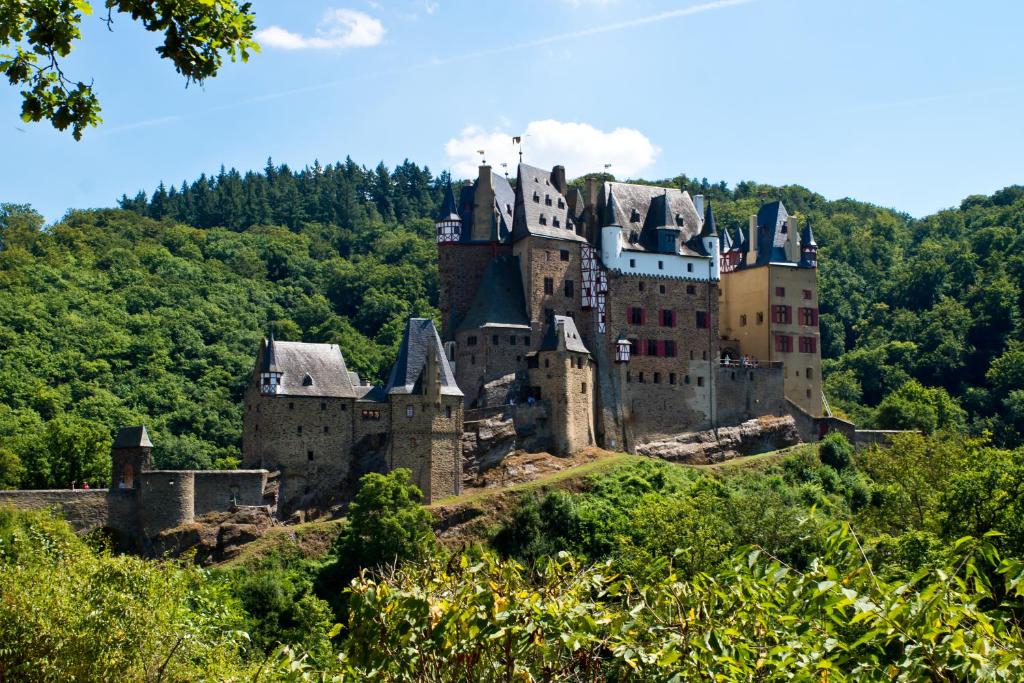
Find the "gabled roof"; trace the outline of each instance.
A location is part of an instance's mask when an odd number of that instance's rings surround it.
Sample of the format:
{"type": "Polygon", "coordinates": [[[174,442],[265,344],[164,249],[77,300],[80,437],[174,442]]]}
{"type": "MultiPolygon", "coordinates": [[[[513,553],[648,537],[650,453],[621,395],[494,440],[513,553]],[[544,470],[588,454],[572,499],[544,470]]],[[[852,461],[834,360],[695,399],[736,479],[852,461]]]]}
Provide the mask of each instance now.
{"type": "Polygon", "coordinates": [[[551,172],[525,164],[519,164],[515,197],[515,215],[513,233],[513,241],[530,235],[575,241],[586,241],[583,237],[577,234],[570,224],[568,203],[565,197],[560,193],[552,179],[551,172]]]}
{"type": "Polygon", "coordinates": [[[586,347],[580,335],[573,319],[568,316],[554,315],[548,325],[539,351],[554,351],[561,350],[589,354],[589,350],[586,347]]]}
{"type": "MultiPolygon", "coordinates": [[[[624,183],[605,182],[603,186],[600,201],[604,217],[603,225],[617,225],[623,228],[624,249],[638,251],[657,251],[656,228],[667,222],[681,230],[681,241],[685,242],[700,232],[702,221],[688,193],[677,189],[624,183]],[[607,197],[614,195],[614,223],[609,222],[607,197]]],[[[684,246],[679,249],[681,254],[694,256],[699,254],[684,246]]]]}
{"type": "Polygon", "coordinates": [[[785,245],[787,237],[784,227],[789,219],[789,214],[781,201],[775,201],[763,205],[759,210],[757,216],[758,235],[757,256],[757,262],[761,264],[771,262],[784,262],[788,261],[785,251],[785,245]]]}
{"type": "Polygon", "coordinates": [[[486,267],[480,283],[464,319],[458,327],[458,331],[483,328],[488,326],[511,327],[529,327],[530,323],[526,313],[526,305],[518,257],[510,255],[494,257],[486,267]]]}
{"type": "Polygon", "coordinates": [[[348,398],[356,396],[352,380],[339,347],[333,344],[276,341],[272,339],[265,341],[260,353],[261,368],[266,366],[266,359],[269,355],[275,359],[277,371],[282,373],[278,395],[348,398]],[[307,374],[312,381],[304,381],[307,374]]]}
{"type": "Polygon", "coordinates": [[[116,436],[112,447],[117,449],[138,448],[152,448],[153,446],[146,429],[145,425],[121,427],[116,436]]]}
{"type": "Polygon", "coordinates": [[[455,379],[436,328],[430,319],[420,318],[410,318],[407,323],[396,361],[393,367],[386,388],[387,395],[423,393],[424,385],[432,380],[426,374],[428,367],[428,360],[432,358],[437,368],[437,380],[442,394],[462,396],[455,379]]]}

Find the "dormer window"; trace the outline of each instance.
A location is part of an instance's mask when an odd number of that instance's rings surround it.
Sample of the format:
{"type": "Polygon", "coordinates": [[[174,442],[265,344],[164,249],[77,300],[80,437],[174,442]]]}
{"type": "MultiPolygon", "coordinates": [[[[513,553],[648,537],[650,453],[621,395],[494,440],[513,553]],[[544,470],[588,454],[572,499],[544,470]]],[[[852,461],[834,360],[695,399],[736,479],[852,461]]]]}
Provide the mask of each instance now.
{"type": "Polygon", "coordinates": [[[533,201],[539,203],[540,199],[539,193],[535,191],[533,194],[533,201]]]}
{"type": "Polygon", "coordinates": [[[565,208],[565,206],[564,202],[562,198],[559,198],[557,204],[559,209],[565,208]]]}
{"type": "Polygon", "coordinates": [[[640,222],[640,212],[635,208],[631,210],[630,219],[631,222],[640,222]]]}
{"type": "Polygon", "coordinates": [[[552,205],[552,200],[550,195],[545,195],[545,203],[548,207],[552,205]]]}
{"type": "Polygon", "coordinates": [[[307,372],[304,376],[302,384],[305,386],[312,386],[314,383],[312,376],[307,372]]]}
{"type": "Polygon", "coordinates": [[[682,215],[682,214],[677,213],[675,216],[675,221],[677,226],[682,227],[684,226],[684,219],[682,215]]]}
{"type": "Polygon", "coordinates": [[[553,227],[560,227],[560,223],[558,217],[557,216],[553,217],[552,222],[553,227]]]}
{"type": "Polygon", "coordinates": [[[547,220],[545,214],[541,214],[539,218],[539,222],[542,226],[547,224],[547,220]]]}
{"type": "Polygon", "coordinates": [[[512,206],[511,204],[506,203],[506,212],[510,215],[512,215],[513,211],[512,206]]]}

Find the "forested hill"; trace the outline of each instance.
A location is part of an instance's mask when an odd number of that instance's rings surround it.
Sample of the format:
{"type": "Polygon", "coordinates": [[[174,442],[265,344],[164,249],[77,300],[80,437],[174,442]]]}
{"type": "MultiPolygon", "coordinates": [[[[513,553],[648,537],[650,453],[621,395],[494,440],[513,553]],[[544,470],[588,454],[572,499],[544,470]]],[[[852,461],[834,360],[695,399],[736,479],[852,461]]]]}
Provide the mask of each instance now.
{"type": "MultiPolygon", "coordinates": [[[[178,467],[230,466],[238,460],[241,425],[240,399],[260,337],[274,320],[279,338],[339,343],[352,369],[378,380],[392,360],[404,319],[410,315],[437,316],[437,280],[431,215],[448,178],[407,162],[391,170],[381,165],[372,170],[348,161],[296,171],[269,162],[262,173],[229,171],[121,200],[121,208],[72,212],[50,227],[29,207],[7,204],[0,209],[0,471],[0,486],[66,486],[73,480],[105,481],[110,437],[116,425],[143,422],[151,426],[158,465],[178,467]]],[[[659,182],[712,196],[719,228],[745,224],[763,200],[781,198],[791,212],[812,220],[821,251],[821,316],[827,392],[833,405],[863,424],[930,429],[941,426],[993,432],[998,442],[1017,445],[1024,425],[1024,350],[1019,312],[1024,301],[1024,187],[1009,187],[990,197],[968,197],[959,208],[920,219],[852,200],[830,201],[803,188],[740,183],[734,188],[679,177],[659,182]]]]}

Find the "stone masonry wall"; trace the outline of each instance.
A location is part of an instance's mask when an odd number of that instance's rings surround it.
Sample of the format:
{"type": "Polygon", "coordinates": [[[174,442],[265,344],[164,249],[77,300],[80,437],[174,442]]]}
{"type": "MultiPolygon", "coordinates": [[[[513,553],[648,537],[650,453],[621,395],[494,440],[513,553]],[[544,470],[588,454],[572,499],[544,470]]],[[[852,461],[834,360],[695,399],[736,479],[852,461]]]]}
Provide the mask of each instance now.
{"type": "Polygon", "coordinates": [[[633,354],[629,363],[600,368],[601,372],[611,373],[611,384],[619,385],[612,391],[602,391],[603,395],[618,392],[621,401],[627,441],[625,447],[665,435],[707,429],[714,424],[716,404],[714,396],[718,353],[718,288],[715,283],[610,273],[606,307],[607,331],[605,336],[606,356],[614,357],[613,346],[620,335],[640,342],[642,354],[633,354]],[[647,340],[675,341],[676,357],[652,356],[647,353],[647,340]],[[629,308],[642,308],[645,312],[644,323],[629,322],[629,308]],[[675,311],[675,327],[663,325],[662,310],[675,311]],[[697,328],[697,311],[706,313],[707,327],[697,328]]]}
{"type": "Polygon", "coordinates": [[[461,445],[463,413],[461,396],[441,396],[437,403],[422,395],[392,395],[391,400],[392,417],[388,453],[388,469],[405,468],[411,470],[414,483],[423,491],[425,504],[457,493],[461,490],[462,468],[462,452],[461,445]]]}
{"type": "Polygon", "coordinates": [[[349,474],[353,441],[354,421],[359,421],[358,407],[352,398],[295,397],[291,396],[262,396],[251,384],[246,396],[243,466],[281,471],[281,488],[279,492],[279,508],[285,513],[293,509],[304,496],[317,495],[345,480],[349,474]]]}
{"type": "Polygon", "coordinates": [[[111,507],[108,500],[108,489],[78,490],[60,489],[56,490],[20,490],[0,491],[0,506],[7,505],[20,509],[39,510],[58,508],[67,520],[76,531],[83,532],[106,527],[122,530],[132,526],[133,519],[110,519],[111,507]]]}
{"type": "Polygon", "coordinates": [[[194,517],[195,504],[194,485],[194,477],[191,471],[151,470],[142,473],[139,502],[141,513],[141,524],[143,533],[147,536],[154,536],[162,530],[191,521],[194,517]]]}
{"type": "Polygon", "coordinates": [[[547,323],[545,312],[549,308],[555,315],[569,315],[580,323],[582,280],[581,243],[536,237],[519,240],[514,246],[514,253],[519,256],[528,315],[531,321],[540,325],[539,329],[543,331],[547,323]],[[573,282],[573,296],[565,296],[565,284],[568,279],[573,282]],[[545,278],[552,278],[552,294],[545,293],[545,278]],[[562,251],[568,252],[568,260],[562,260],[562,251]]]}
{"type": "Polygon", "coordinates": [[[782,368],[765,368],[721,367],[717,369],[716,396],[719,425],[734,425],[758,416],[767,415],[781,415],[786,413],[786,405],[784,397],[784,380],[782,368]]]}
{"type": "Polygon", "coordinates": [[[266,470],[218,470],[214,471],[194,471],[194,514],[198,516],[214,511],[222,511],[230,509],[233,504],[248,506],[258,506],[263,504],[263,493],[266,486],[267,474],[266,470]]]}
{"type": "Polygon", "coordinates": [[[594,366],[584,354],[565,352],[546,351],[538,353],[538,367],[529,370],[530,385],[540,389],[541,404],[548,406],[548,421],[546,426],[551,436],[553,453],[560,455],[568,455],[595,443],[594,416],[594,366]]]}
{"type": "Polygon", "coordinates": [[[480,390],[485,383],[526,368],[525,355],[540,345],[541,333],[523,329],[503,328],[486,328],[479,330],[469,330],[458,333],[455,368],[456,382],[465,395],[465,404],[470,407],[484,407],[479,404],[480,390]],[[468,344],[471,337],[476,337],[476,344],[468,344]]]}

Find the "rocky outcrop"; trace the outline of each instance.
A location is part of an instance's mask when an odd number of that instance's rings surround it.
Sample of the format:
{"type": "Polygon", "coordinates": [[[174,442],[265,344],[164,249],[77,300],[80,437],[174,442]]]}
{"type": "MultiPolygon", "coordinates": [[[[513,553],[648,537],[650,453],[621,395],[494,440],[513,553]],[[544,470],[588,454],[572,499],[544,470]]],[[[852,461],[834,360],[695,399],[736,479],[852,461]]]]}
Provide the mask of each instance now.
{"type": "Polygon", "coordinates": [[[749,420],[738,425],[700,432],[682,434],[666,439],[640,444],[637,448],[638,454],[691,464],[707,464],[719,462],[743,455],[750,455],[779,449],[799,443],[800,438],[793,416],[786,415],[781,417],[767,416],[749,420]]]}
{"type": "Polygon", "coordinates": [[[498,465],[516,449],[516,431],[513,419],[506,415],[498,415],[464,425],[469,431],[464,432],[462,440],[463,464],[463,479],[467,482],[473,481],[483,472],[498,465]]]}
{"type": "Polygon", "coordinates": [[[239,507],[228,513],[212,513],[199,517],[187,524],[162,532],[150,541],[149,553],[158,557],[177,557],[194,549],[196,563],[206,565],[234,558],[241,550],[241,546],[259,538],[278,523],[273,518],[269,507],[263,506],[239,507]]]}

